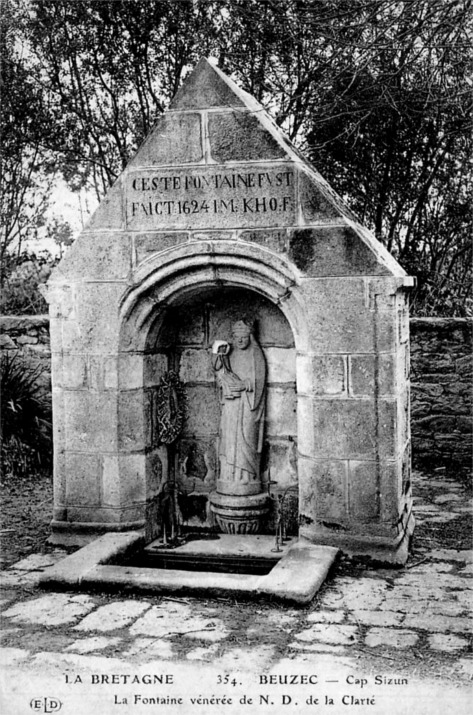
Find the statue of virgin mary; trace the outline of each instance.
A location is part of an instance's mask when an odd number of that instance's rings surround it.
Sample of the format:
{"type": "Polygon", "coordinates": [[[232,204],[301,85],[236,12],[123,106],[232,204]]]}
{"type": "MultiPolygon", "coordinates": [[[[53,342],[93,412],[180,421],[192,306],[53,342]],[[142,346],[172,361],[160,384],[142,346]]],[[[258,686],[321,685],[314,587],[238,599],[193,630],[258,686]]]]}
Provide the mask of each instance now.
{"type": "Polygon", "coordinates": [[[266,388],[266,366],[263,352],[253,334],[253,326],[240,319],[232,327],[232,342],[231,346],[223,341],[215,341],[213,348],[213,364],[221,390],[221,415],[219,441],[219,453],[220,471],[217,483],[217,493],[233,495],[249,495],[261,493],[260,464],[263,440],[266,388]]]}

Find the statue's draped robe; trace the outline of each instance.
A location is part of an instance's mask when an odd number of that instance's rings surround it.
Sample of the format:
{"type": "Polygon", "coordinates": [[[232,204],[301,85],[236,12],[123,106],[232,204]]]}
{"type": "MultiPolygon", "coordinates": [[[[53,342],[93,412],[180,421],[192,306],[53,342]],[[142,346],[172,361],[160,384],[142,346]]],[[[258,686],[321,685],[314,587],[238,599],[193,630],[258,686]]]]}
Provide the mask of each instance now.
{"type": "Polygon", "coordinates": [[[263,440],[265,409],[265,399],[266,367],[263,352],[251,335],[249,346],[243,350],[234,347],[230,356],[231,371],[245,383],[246,389],[231,399],[229,396],[231,392],[226,381],[228,374],[222,364],[218,374],[219,381],[222,388],[222,407],[219,446],[220,472],[218,491],[233,494],[236,486],[248,485],[246,493],[259,492],[261,488],[260,477],[260,462],[263,440]]]}

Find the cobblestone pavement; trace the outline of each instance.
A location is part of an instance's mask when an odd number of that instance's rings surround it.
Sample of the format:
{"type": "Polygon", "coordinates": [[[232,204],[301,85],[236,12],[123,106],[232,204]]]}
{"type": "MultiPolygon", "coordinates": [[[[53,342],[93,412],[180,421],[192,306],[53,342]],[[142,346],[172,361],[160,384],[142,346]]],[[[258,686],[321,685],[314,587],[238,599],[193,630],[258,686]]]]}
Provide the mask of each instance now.
{"type": "MultiPolygon", "coordinates": [[[[2,712],[27,712],[14,698],[55,695],[54,687],[69,706],[62,712],[88,712],[84,704],[89,697],[93,706],[103,699],[104,712],[114,712],[126,683],[120,681],[112,694],[108,682],[96,689],[79,691],[80,680],[72,685],[73,677],[88,681],[97,673],[132,673],[155,672],[180,673],[188,691],[224,687],[228,698],[232,693],[230,682],[234,676],[245,694],[257,688],[259,712],[313,712],[315,694],[308,681],[299,685],[297,710],[291,688],[281,691],[282,683],[270,683],[276,699],[270,707],[264,685],[268,673],[318,673],[319,703],[335,714],[360,705],[375,712],[403,712],[402,703],[413,712],[424,712],[418,702],[428,703],[425,712],[440,712],[442,706],[454,713],[465,712],[473,674],[471,614],[472,606],[473,551],[450,546],[466,542],[465,521],[471,513],[471,502],[460,483],[441,476],[415,474],[417,542],[406,569],[377,569],[341,559],[309,608],[297,608],[263,602],[237,602],[226,599],[205,600],[123,594],[44,592],[36,587],[41,571],[64,556],[63,550],[32,554],[1,573],[2,645],[1,663],[5,664],[5,692],[9,692],[8,673],[15,675],[15,696],[2,712]],[[358,700],[374,698],[374,703],[342,701],[344,696],[358,700]],[[322,700],[334,696],[333,706],[322,700]],[[449,548],[442,546],[447,533],[449,548]],[[49,692],[43,692],[46,680],[49,692]]],[[[202,704],[186,702],[170,705],[160,712],[251,712],[255,705],[202,704]]],[[[142,700],[135,702],[133,712],[151,712],[142,690],[135,693],[142,700]]],[[[130,703],[123,703],[118,712],[125,712],[130,703]]]]}

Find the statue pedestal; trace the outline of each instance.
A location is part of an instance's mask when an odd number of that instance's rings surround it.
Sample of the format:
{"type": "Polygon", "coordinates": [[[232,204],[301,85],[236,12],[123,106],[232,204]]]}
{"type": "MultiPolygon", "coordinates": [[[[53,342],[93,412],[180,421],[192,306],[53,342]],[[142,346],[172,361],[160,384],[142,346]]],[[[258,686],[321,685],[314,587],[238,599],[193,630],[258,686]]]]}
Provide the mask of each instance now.
{"type": "Polygon", "coordinates": [[[217,491],[210,493],[210,503],[211,509],[215,516],[217,523],[224,533],[231,534],[254,534],[259,532],[263,518],[267,514],[269,507],[269,496],[265,493],[261,493],[253,495],[235,495],[221,494],[217,491]]]}

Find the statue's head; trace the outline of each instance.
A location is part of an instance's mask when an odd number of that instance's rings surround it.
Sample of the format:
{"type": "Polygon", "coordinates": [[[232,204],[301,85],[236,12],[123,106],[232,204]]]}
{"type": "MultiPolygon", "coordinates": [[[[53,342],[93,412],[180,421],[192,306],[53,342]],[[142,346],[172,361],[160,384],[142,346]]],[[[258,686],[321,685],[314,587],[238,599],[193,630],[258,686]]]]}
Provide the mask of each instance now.
{"type": "Polygon", "coordinates": [[[251,336],[253,332],[253,325],[248,322],[244,320],[239,320],[233,324],[232,329],[232,337],[233,343],[237,348],[242,349],[246,349],[250,344],[251,340],[251,336]]]}

